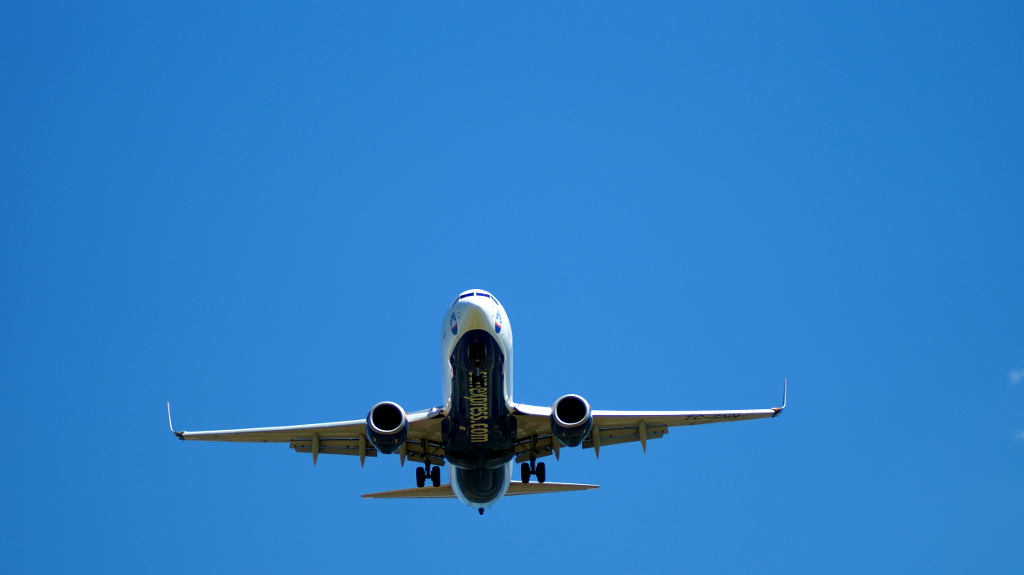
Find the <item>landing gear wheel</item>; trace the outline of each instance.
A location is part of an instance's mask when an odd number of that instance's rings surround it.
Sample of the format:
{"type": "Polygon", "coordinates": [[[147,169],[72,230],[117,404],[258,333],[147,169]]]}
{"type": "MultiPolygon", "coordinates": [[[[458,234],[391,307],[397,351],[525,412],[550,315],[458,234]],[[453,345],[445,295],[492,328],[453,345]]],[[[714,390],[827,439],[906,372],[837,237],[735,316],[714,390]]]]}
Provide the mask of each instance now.
{"type": "Polygon", "coordinates": [[[433,487],[438,487],[441,485],[440,468],[436,466],[432,468],[430,475],[433,487]]]}
{"type": "Polygon", "coordinates": [[[521,479],[522,483],[527,484],[530,482],[530,478],[531,472],[529,463],[524,462],[521,466],[521,479]]]}
{"type": "Polygon", "coordinates": [[[421,467],[416,468],[416,486],[422,488],[425,484],[425,470],[421,467]]]}
{"type": "Polygon", "coordinates": [[[535,473],[538,482],[543,484],[546,479],[546,473],[545,464],[542,462],[536,464],[536,469],[535,473]]]}

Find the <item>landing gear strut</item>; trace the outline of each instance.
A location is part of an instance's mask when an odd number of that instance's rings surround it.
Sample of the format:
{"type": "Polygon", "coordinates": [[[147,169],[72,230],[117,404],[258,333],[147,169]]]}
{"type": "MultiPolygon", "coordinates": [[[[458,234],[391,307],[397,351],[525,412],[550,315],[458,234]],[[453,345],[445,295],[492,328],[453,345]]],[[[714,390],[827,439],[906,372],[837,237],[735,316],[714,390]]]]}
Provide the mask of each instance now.
{"type": "Polygon", "coordinates": [[[526,484],[530,482],[530,476],[532,475],[536,477],[539,483],[544,483],[546,480],[546,470],[544,462],[537,463],[535,457],[531,457],[529,464],[525,462],[521,464],[521,479],[522,483],[526,484]]]}

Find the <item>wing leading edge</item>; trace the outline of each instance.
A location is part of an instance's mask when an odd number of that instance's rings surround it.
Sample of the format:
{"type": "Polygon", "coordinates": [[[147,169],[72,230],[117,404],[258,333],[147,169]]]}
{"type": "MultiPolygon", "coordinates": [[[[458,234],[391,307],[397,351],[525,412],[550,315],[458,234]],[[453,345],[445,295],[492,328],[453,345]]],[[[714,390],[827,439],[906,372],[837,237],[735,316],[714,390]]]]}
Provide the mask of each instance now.
{"type": "MultiPolygon", "coordinates": [[[[627,411],[593,410],[593,428],[582,444],[585,449],[593,449],[599,457],[600,447],[624,443],[640,442],[645,451],[648,440],[661,438],[668,432],[668,428],[672,427],[776,417],[786,408],[788,381],[784,380],[784,394],[782,406],[768,409],[695,411],[627,411]]],[[[557,457],[560,445],[551,435],[550,422],[551,408],[519,404],[516,410],[516,416],[519,423],[519,441],[516,448],[518,462],[526,461],[533,457],[542,457],[553,454],[557,457]]]]}
{"type": "MultiPolygon", "coordinates": [[[[181,440],[240,442],[288,443],[297,453],[312,453],[314,465],[320,453],[360,456],[361,463],[367,457],[377,457],[377,450],[366,440],[366,419],[302,425],[190,432],[174,430],[168,402],[168,418],[171,431],[181,440]]],[[[408,414],[409,427],[408,438],[400,453],[403,465],[406,458],[423,463],[428,457],[433,465],[444,465],[444,451],[440,444],[441,437],[440,422],[441,412],[439,407],[408,414]]]]}

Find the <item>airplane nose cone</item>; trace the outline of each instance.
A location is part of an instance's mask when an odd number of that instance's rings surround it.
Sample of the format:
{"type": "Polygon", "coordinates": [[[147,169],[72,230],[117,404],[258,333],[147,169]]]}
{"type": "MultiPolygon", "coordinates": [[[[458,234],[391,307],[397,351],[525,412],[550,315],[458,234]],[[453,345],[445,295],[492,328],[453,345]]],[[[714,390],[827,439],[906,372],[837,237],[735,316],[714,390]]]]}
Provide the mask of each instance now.
{"type": "Polygon", "coordinates": [[[489,310],[485,310],[483,307],[471,302],[467,302],[462,313],[461,323],[466,331],[477,329],[488,329],[491,320],[489,310]]]}

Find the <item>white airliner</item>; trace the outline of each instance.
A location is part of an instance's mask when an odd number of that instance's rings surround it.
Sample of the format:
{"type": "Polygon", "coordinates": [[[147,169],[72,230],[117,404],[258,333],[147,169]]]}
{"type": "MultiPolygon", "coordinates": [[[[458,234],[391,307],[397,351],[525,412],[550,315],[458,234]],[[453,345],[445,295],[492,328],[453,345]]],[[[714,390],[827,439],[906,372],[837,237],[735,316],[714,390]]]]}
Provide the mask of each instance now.
{"type": "Polygon", "coordinates": [[[782,408],[714,411],[616,411],[594,410],[581,395],[562,395],[549,408],[513,402],[513,342],[511,325],[503,307],[491,293],[477,289],[461,293],[447,309],[441,329],[440,372],[444,405],[408,414],[394,402],[382,402],[373,406],[365,419],[294,426],[194,432],[174,431],[168,403],[168,420],[175,435],[182,440],[289,443],[296,452],[311,453],[314,466],[319,454],[356,455],[363,466],[366,457],[397,453],[403,466],[407,459],[423,465],[416,468],[416,488],[369,494],[365,498],[457,498],[482,514],[504,496],[597,489],[597,485],[547,482],[545,464],[536,460],[552,454],[558,459],[561,447],[592,448],[597,456],[602,447],[638,441],[646,452],[646,441],[663,437],[670,427],[774,417],[781,413],[786,403],[785,383],[782,408]],[[441,485],[440,468],[446,461],[451,465],[450,484],[441,485]],[[521,482],[512,483],[513,463],[521,463],[521,482]]]}

